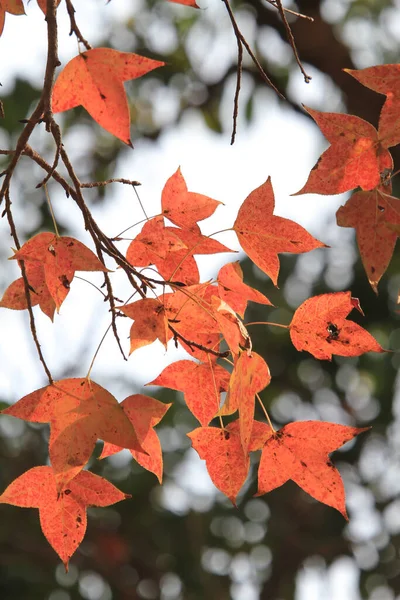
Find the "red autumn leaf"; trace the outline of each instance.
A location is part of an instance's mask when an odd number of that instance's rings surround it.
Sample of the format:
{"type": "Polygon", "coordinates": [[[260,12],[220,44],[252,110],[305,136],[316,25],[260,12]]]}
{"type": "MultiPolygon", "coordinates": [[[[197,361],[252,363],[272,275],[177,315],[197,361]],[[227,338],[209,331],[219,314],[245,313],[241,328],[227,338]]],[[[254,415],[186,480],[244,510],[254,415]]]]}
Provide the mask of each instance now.
{"type": "Polygon", "coordinates": [[[72,59],[65,67],[59,75],[54,86],[52,96],[52,109],[54,113],[62,112],[73,108],[82,105],[99,125],[130,146],[130,119],[129,108],[124,88],[123,82],[137,78],[156,68],[164,65],[164,63],[135,54],[121,52],[108,48],[96,48],[84,52],[72,59]]]}
{"type": "Polygon", "coordinates": [[[400,143],[400,88],[399,84],[400,64],[383,64],[361,70],[343,69],[356,79],[363,85],[381,94],[386,95],[386,100],[382,108],[380,115],[378,131],[379,137],[381,144],[385,149],[394,146],[400,143]]]}
{"type": "Polygon", "coordinates": [[[272,279],[276,286],[279,272],[279,263],[278,254],[284,252],[303,253],[326,245],[311,236],[306,230],[293,221],[273,215],[275,204],[273,190],[270,177],[266,182],[249,194],[240,208],[233,227],[238,237],[241,246],[253,262],[272,279]]]}
{"type": "Polygon", "coordinates": [[[195,0],[169,0],[170,2],[175,3],[176,3],[188,6],[195,8],[199,8],[200,7],[196,4],[195,0]]]}
{"type": "MultiPolygon", "coordinates": [[[[34,261],[25,261],[25,269],[30,288],[30,298],[32,307],[38,304],[42,311],[53,321],[56,306],[54,301],[50,294],[45,281],[44,265],[34,261]]],[[[22,310],[27,309],[27,302],[25,292],[25,287],[23,278],[21,277],[13,282],[6,290],[0,303],[0,306],[15,310],[22,310]]]]}
{"type": "MultiPolygon", "coordinates": [[[[46,15],[47,9],[47,0],[37,0],[37,2],[40,8],[45,15],[46,15]]],[[[55,6],[58,7],[59,3],[60,5],[61,0],[55,0],[55,6]]]]}
{"type": "Polygon", "coordinates": [[[381,184],[381,174],[387,170],[392,171],[393,161],[389,151],[382,146],[379,140],[377,131],[370,123],[356,116],[336,113],[325,113],[306,108],[307,112],[313,117],[323,134],[331,145],[322,155],[311,171],[308,179],[304,187],[294,195],[309,193],[328,194],[338,194],[355,188],[359,186],[364,190],[370,190],[381,184]]]}
{"type": "Polygon", "coordinates": [[[202,426],[206,426],[216,415],[219,409],[220,403],[220,393],[227,390],[230,376],[230,373],[218,365],[210,361],[206,363],[198,363],[188,360],[180,360],[166,367],[158,377],[146,385],[154,385],[163,386],[183,392],[185,401],[189,409],[200,422],[202,426]]]}
{"type": "Polygon", "coordinates": [[[367,192],[357,192],[352,195],[345,205],[340,207],[336,213],[338,225],[344,227],[352,227],[356,228],[357,241],[362,261],[370,283],[375,292],[377,292],[377,285],[388,266],[393,254],[398,234],[391,226],[400,226],[400,200],[377,189],[367,192]]]}
{"type": "Polygon", "coordinates": [[[59,310],[69,291],[72,280],[76,271],[104,271],[108,270],[100,261],[93,252],[80,242],[70,237],[59,237],[49,232],[42,232],[27,241],[11,258],[20,260],[40,262],[43,266],[44,270],[45,283],[51,296],[59,310]]]}
{"type": "MultiPolygon", "coordinates": [[[[236,420],[223,430],[215,427],[200,427],[187,434],[191,439],[193,447],[202,459],[206,461],[207,470],[215,486],[235,504],[237,496],[247,477],[250,465],[249,454],[244,453],[236,420]]],[[[271,434],[270,428],[264,423],[255,421],[253,432],[249,445],[249,450],[258,449],[271,434]]]]}
{"type": "Polygon", "coordinates": [[[293,344],[298,351],[305,350],[309,352],[316,358],[322,360],[331,360],[333,354],[341,356],[358,356],[367,352],[372,351],[381,353],[385,351],[369,333],[359,325],[345,318],[353,308],[358,308],[361,312],[358,299],[351,297],[351,291],[324,294],[307,299],[295,312],[290,327],[290,336],[293,344]]]}
{"type": "Polygon", "coordinates": [[[247,306],[247,302],[250,301],[272,306],[272,304],[262,293],[243,283],[243,273],[239,263],[235,262],[224,265],[220,270],[218,274],[218,293],[220,297],[224,301],[243,318],[247,306]]]}
{"type": "Polygon", "coordinates": [[[144,298],[132,303],[117,308],[126,315],[135,320],[130,331],[130,353],[139,348],[153,343],[157,338],[166,348],[168,340],[173,336],[168,329],[168,323],[165,312],[164,306],[160,300],[149,298],[144,298]]]}
{"type": "Polygon", "coordinates": [[[225,341],[233,355],[238,355],[242,347],[248,349],[251,345],[250,338],[246,329],[241,321],[232,308],[222,299],[214,295],[211,299],[211,304],[213,311],[213,313],[218,323],[219,329],[222,334],[225,341]]]}
{"type": "Polygon", "coordinates": [[[179,167],[177,170],[167,181],[162,192],[162,214],[175,224],[185,229],[197,228],[197,222],[207,218],[213,214],[218,205],[222,203],[204,195],[188,191],[185,181],[179,167]]]}
{"type": "Polygon", "coordinates": [[[48,466],[39,466],[31,469],[12,482],[0,496],[0,503],[8,504],[28,508],[38,508],[42,532],[50,544],[59,556],[67,569],[69,560],[82,541],[86,531],[87,521],[86,510],[87,506],[108,506],[130,497],[119,490],[106,480],[88,471],[81,471],[61,492],[57,490],[56,482],[52,468],[48,466]]]}
{"type": "Polygon", "coordinates": [[[331,423],[315,421],[306,421],[290,423],[274,434],[266,441],[261,457],[258,476],[258,496],[269,492],[288,481],[292,480],[315,499],[336,509],[347,519],[345,504],[345,493],[342,479],[339,473],[330,461],[328,455],[356,436],[370,428],[355,428],[331,423]]]}
{"type": "Polygon", "coordinates": [[[240,437],[244,452],[248,452],[254,420],[255,398],[255,394],[259,392],[269,385],[271,378],[269,369],[263,358],[254,352],[250,355],[246,352],[242,352],[235,362],[235,365],[230,380],[227,400],[222,412],[234,412],[237,408],[239,412],[240,437]]]}
{"type": "Polygon", "coordinates": [[[25,12],[22,0],[1,0],[0,11],[0,35],[2,34],[4,27],[6,12],[10,14],[17,15],[21,15],[25,14],[25,12]]]}
{"type": "MultiPolygon", "coordinates": [[[[151,397],[140,394],[136,394],[126,398],[120,405],[131,422],[137,435],[140,445],[148,454],[130,449],[132,456],[142,467],[156,475],[160,483],[162,483],[163,465],[161,446],[157,435],[153,428],[159,423],[164,416],[171,405],[159,401],[151,397]]],[[[100,458],[102,459],[118,452],[124,448],[117,445],[105,442],[100,458]]]]}
{"type": "Polygon", "coordinates": [[[57,381],[26,396],[13,405],[1,412],[31,422],[50,423],[50,431],[49,454],[59,490],[82,470],[92,454],[97,438],[106,441],[143,452],[134,428],[117,401],[108,391],[92,381],[81,378],[74,378],[57,381]]]}

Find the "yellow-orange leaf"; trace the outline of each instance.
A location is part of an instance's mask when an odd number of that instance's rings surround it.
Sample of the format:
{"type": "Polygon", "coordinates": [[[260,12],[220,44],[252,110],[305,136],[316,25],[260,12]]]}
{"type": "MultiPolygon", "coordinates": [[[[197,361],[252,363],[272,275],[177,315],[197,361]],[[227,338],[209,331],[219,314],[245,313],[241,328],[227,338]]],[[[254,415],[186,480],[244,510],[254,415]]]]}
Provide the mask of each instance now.
{"type": "Polygon", "coordinates": [[[284,252],[303,253],[326,245],[311,236],[305,229],[293,221],[273,215],[275,202],[271,181],[269,177],[266,182],[249,194],[239,210],[238,215],[233,227],[238,237],[241,246],[255,264],[270,277],[276,286],[280,267],[278,254],[284,252]]]}
{"type": "Polygon", "coordinates": [[[243,283],[243,273],[239,263],[235,262],[224,265],[220,270],[218,274],[218,291],[220,298],[224,301],[243,318],[248,301],[251,301],[267,305],[273,304],[259,291],[243,283]]]}
{"type": "MultiPolygon", "coordinates": [[[[47,9],[47,0],[37,0],[37,2],[40,8],[45,15],[46,15],[47,9]]],[[[61,0],[55,0],[55,6],[58,7],[59,3],[60,5],[61,0]]]]}
{"type": "Polygon", "coordinates": [[[306,492],[319,501],[335,508],[347,519],[345,504],[345,493],[343,483],[339,473],[330,461],[328,455],[348,441],[370,428],[355,428],[331,423],[315,421],[306,421],[290,423],[274,434],[267,440],[263,449],[258,474],[258,495],[265,494],[282,485],[288,480],[292,480],[306,492]]]}
{"type": "Polygon", "coordinates": [[[65,67],[58,77],[53,89],[52,100],[52,109],[54,113],[62,112],[80,105],[84,107],[97,123],[127,144],[131,146],[130,133],[130,119],[129,108],[124,88],[122,82],[137,78],[156,68],[164,65],[164,63],[135,54],[121,52],[108,48],[96,48],[84,52],[72,59],[65,67]]]}
{"type": "Polygon", "coordinates": [[[25,14],[25,12],[22,0],[1,0],[0,7],[0,36],[2,33],[4,28],[5,18],[5,13],[7,12],[14,15],[21,15],[25,14]]]}
{"type": "Polygon", "coordinates": [[[50,544],[59,556],[67,568],[69,560],[82,541],[85,534],[87,523],[86,506],[107,506],[130,497],[119,490],[106,480],[88,471],[82,471],[60,491],[57,488],[53,470],[48,466],[39,466],[31,469],[12,482],[0,496],[0,503],[8,504],[22,507],[39,509],[40,523],[43,533],[50,544]]]}

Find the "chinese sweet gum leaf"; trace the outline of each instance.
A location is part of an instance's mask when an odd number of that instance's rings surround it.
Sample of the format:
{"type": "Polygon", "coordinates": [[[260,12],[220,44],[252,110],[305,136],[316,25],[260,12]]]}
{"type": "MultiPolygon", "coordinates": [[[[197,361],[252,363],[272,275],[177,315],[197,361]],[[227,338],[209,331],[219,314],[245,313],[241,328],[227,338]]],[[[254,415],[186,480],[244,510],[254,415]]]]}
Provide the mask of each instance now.
{"type": "Polygon", "coordinates": [[[222,203],[204,195],[188,191],[185,181],[179,167],[176,172],[168,179],[164,187],[161,200],[162,206],[162,214],[175,224],[185,229],[197,228],[197,222],[207,218],[213,214],[218,205],[222,203]]]}
{"type": "Polygon", "coordinates": [[[309,193],[328,194],[338,194],[360,186],[364,190],[371,190],[381,183],[381,175],[386,169],[391,172],[393,165],[393,160],[388,150],[381,145],[376,129],[368,122],[356,116],[336,113],[326,113],[305,108],[316,122],[323,134],[331,145],[322,155],[311,171],[308,179],[304,187],[294,195],[309,193]]]}
{"type": "MultiPolygon", "coordinates": [[[[193,447],[202,459],[206,461],[207,470],[215,486],[235,504],[236,498],[246,479],[250,467],[249,455],[243,451],[237,421],[227,426],[224,430],[214,427],[201,427],[187,434],[191,439],[193,447]]],[[[249,446],[249,451],[260,447],[270,435],[271,431],[266,424],[255,421],[254,427],[249,446]]]]}
{"type": "MultiPolygon", "coordinates": [[[[161,447],[159,439],[153,428],[159,423],[164,416],[171,405],[163,403],[151,397],[140,394],[136,394],[126,398],[120,405],[131,422],[137,435],[140,445],[148,454],[130,449],[132,456],[142,467],[156,475],[160,483],[162,483],[163,463],[161,447]]],[[[102,459],[121,451],[122,447],[106,442],[99,458],[102,459]]]]}
{"type": "Polygon", "coordinates": [[[307,252],[316,248],[324,247],[326,245],[311,236],[304,228],[290,220],[273,215],[275,201],[270,177],[266,182],[249,194],[240,208],[233,227],[238,237],[240,245],[254,263],[272,279],[276,286],[280,267],[278,253],[289,252],[297,254],[307,252]]]}
{"type": "Polygon", "coordinates": [[[307,299],[295,312],[291,323],[289,327],[291,340],[297,351],[305,350],[309,352],[316,358],[322,360],[331,360],[333,354],[341,356],[358,356],[367,352],[372,351],[381,353],[385,351],[369,333],[355,322],[347,320],[346,317],[353,308],[357,308],[361,311],[358,300],[351,297],[350,291],[324,294],[307,299]]]}
{"type": "Polygon", "coordinates": [[[49,232],[42,232],[27,241],[11,258],[20,260],[40,262],[43,266],[45,282],[49,292],[59,310],[69,291],[71,282],[76,271],[109,271],[89,248],[74,238],[68,237],[59,237],[49,232]]]}
{"type": "Polygon", "coordinates": [[[381,144],[385,149],[396,145],[400,143],[400,87],[399,83],[400,69],[400,64],[384,64],[360,70],[343,69],[356,79],[363,85],[377,92],[386,96],[386,100],[381,110],[379,121],[378,133],[381,144]]]}
{"type": "Polygon", "coordinates": [[[357,192],[352,195],[345,205],[340,207],[336,214],[338,225],[344,227],[354,227],[356,231],[357,242],[364,267],[370,283],[375,292],[377,292],[377,285],[388,266],[392,257],[398,235],[392,226],[400,226],[400,200],[383,192],[379,189],[366,192],[357,192]]]}
{"type": "Polygon", "coordinates": [[[253,427],[255,403],[255,394],[259,392],[269,385],[271,378],[268,366],[262,357],[254,352],[250,355],[246,352],[242,352],[235,362],[234,368],[231,375],[225,409],[226,412],[232,412],[237,408],[239,412],[240,437],[245,455],[248,451],[253,427]]]}
{"type": "Polygon", "coordinates": [[[173,363],[165,368],[159,376],[151,382],[145,385],[157,385],[177,390],[183,392],[185,401],[189,409],[199,421],[204,428],[216,415],[219,409],[220,403],[220,393],[227,390],[230,376],[230,373],[218,365],[210,361],[206,363],[198,363],[188,360],[182,360],[173,363]]]}
{"type": "Polygon", "coordinates": [[[5,13],[7,12],[14,15],[21,15],[25,14],[25,12],[22,0],[2,0],[0,7],[0,36],[2,33],[4,28],[5,18],[5,13]]]}
{"type": "Polygon", "coordinates": [[[106,480],[88,471],[82,471],[61,491],[57,489],[56,482],[52,468],[48,466],[39,466],[31,469],[12,482],[0,496],[0,503],[8,504],[28,508],[38,508],[42,532],[50,544],[59,556],[67,569],[69,560],[82,541],[86,531],[87,521],[86,510],[87,506],[108,506],[130,497],[119,490],[106,480]]]}
{"type": "Polygon", "coordinates": [[[92,454],[97,438],[145,453],[139,442],[137,435],[131,423],[118,402],[109,392],[91,380],[79,378],[61,380],[29,394],[1,412],[30,422],[50,423],[50,431],[49,454],[59,490],[82,470],[92,454]]]}
{"type": "Polygon", "coordinates": [[[54,85],[52,97],[52,109],[55,114],[82,105],[98,124],[130,146],[130,119],[129,108],[124,88],[123,82],[137,78],[156,68],[164,65],[164,63],[135,54],[121,52],[108,48],[96,48],[84,52],[75,57],[68,63],[59,75],[54,85]]]}
{"type": "Polygon", "coordinates": [[[130,353],[139,348],[153,343],[157,338],[166,348],[168,340],[172,337],[168,329],[168,323],[165,313],[165,309],[161,301],[153,298],[144,298],[132,303],[118,307],[123,313],[134,320],[133,324],[130,331],[130,353]]]}
{"type": "Polygon", "coordinates": [[[331,423],[315,421],[306,421],[290,423],[274,434],[267,440],[262,451],[258,475],[258,496],[269,492],[282,485],[288,480],[292,480],[315,499],[336,509],[347,519],[345,504],[345,493],[342,478],[329,459],[329,454],[356,436],[370,428],[355,428],[331,423]]]}
{"type": "MultiPolygon", "coordinates": [[[[30,292],[31,306],[39,305],[43,313],[45,313],[53,321],[56,305],[49,291],[45,281],[44,267],[42,263],[31,261],[25,261],[25,267],[26,275],[28,280],[30,292]]],[[[27,303],[25,291],[25,285],[22,277],[9,284],[10,286],[6,290],[0,303],[0,306],[15,310],[22,310],[27,309],[27,303]]]]}
{"type": "Polygon", "coordinates": [[[224,265],[220,270],[218,274],[218,293],[220,297],[224,301],[243,318],[247,306],[247,302],[251,301],[266,305],[272,306],[272,303],[259,291],[243,283],[243,273],[241,268],[239,262],[235,262],[224,265]]]}

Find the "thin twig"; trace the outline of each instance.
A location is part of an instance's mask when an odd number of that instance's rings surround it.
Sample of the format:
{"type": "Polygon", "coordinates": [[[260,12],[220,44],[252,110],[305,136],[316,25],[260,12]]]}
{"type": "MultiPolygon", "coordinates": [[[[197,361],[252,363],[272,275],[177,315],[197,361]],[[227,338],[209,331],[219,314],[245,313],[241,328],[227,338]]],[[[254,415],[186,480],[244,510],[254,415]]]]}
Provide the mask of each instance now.
{"type": "Polygon", "coordinates": [[[71,1],[72,0],[66,0],[66,4],[67,10],[70,20],[70,31],[69,35],[72,36],[74,33],[77,39],[77,40],[85,46],[86,50],[91,50],[92,46],[89,43],[83,36],[76,22],[75,17],[75,9],[71,1]]]}
{"type": "MultiPolygon", "coordinates": [[[[314,18],[310,16],[297,12],[285,7],[282,7],[284,11],[297,17],[302,18],[303,18],[312,22],[314,22],[314,18]]],[[[275,8],[278,8],[277,4],[277,0],[265,0],[270,4],[275,8]]]]}
{"type": "Polygon", "coordinates": [[[130,180],[122,178],[112,178],[107,180],[98,182],[81,183],[80,186],[82,188],[87,188],[104,187],[109,184],[112,183],[120,183],[133,186],[139,186],[142,184],[139,182],[134,180],[130,180]]]}
{"type": "Polygon", "coordinates": [[[233,119],[233,125],[231,139],[231,145],[233,145],[235,141],[237,126],[237,121],[239,105],[239,98],[241,86],[242,73],[243,57],[243,45],[240,39],[237,36],[238,55],[236,85],[234,100],[233,119]]]}
{"type": "Polygon", "coordinates": [[[175,342],[179,339],[182,341],[193,351],[193,348],[196,348],[206,353],[222,358],[226,357],[230,355],[230,351],[220,352],[216,351],[203,345],[193,341],[188,340],[181,334],[177,331],[175,329],[170,323],[167,324],[173,335],[175,342]]]}
{"type": "MultiPolygon", "coordinates": [[[[30,322],[31,333],[38,353],[39,359],[42,364],[50,385],[53,383],[53,378],[45,360],[43,355],[37,334],[30,293],[31,288],[27,276],[24,261],[20,260],[19,262],[24,283],[25,295],[30,322]]],[[[5,191],[5,210],[13,239],[17,250],[21,248],[12,213],[11,208],[11,202],[8,190],[5,191]]]]}
{"type": "Polygon", "coordinates": [[[304,77],[305,83],[309,83],[311,81],[312,77],[307,74],[303,66],[298,53],[293,35],[289,24],[286,17],[284,8],[282,5],[282,0],[276,0],[275,5],[280,15],[286,31],[288,41],[291,47],[296,61],[304,77]]]}

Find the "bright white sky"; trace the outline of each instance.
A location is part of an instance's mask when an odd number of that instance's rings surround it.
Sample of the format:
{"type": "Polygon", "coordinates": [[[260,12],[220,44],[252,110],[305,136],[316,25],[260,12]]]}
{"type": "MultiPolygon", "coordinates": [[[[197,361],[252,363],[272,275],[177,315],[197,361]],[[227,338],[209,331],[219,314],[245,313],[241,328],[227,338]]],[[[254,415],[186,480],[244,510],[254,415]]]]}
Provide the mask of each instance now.
{"type": "MultiPolygon", "coordinates": [[[[307,228],[313,235],[327,242],[324,225],[328,216],[333,216],[344,196],[326,197],[312,195],[289,197],[304,185],[310,170],[327,144],[308,120],[279,107],[269,94],[259,94],[254,121],[247,130],[239,121],[237,141],[232,148],[229,143],[230,135],[218,136],[207,130],[198,114],[188,114],[177,128],[162,135],[158,143],[136,142],[135,148],[119,165],[115,176],[137,179],[142,183],[139,193],[149,215],[160,212],[160,195],[166,180],[180,166],[190,190],[208,195],[225,203],[204,226],[204,232],[208,233],[232,226],[240,205],[248,194],[271,175],[276,197],[276,214],[295,220],[307,228]]],[[[94,351],[108,324],[108,317],[99,293],[77,279],[71,287],[71,291],[54,324],[36,308],[37,328],[46,359],[56,378],[70,366],[83,349],[87,360],[78,376],[85,375],[94,351]]],[[[34,1],[26,7],[28,17],[14,17],[7,14],[4,32],[0,40],[0,49],[2,58],[1,81],[4,93],[9,90],[15,76],[29,77],[40,86],[46,37],[44,17],[34,1]]],[[[14,400],[46,383],[30,335],[27,314],[1,309],[0,314],[3,344],[0,349],[0,362],[9,369],[0,382],[0,392],[4,399],[14,400]],[[3,342],[12,338],[18,344],[8,345],[3,342]]],[[[111,375],[115,381],[109,388],[121,401],[118,374],[134,377],[132,393],[159,374],[166,364],[179,357],[174,348],[167,355],[160,343],[135,352],[127,364],[121,359],[113,337],[109,336],[102,347],[91,376],[101,385],[111,375]]],[[[356,571],[352,562],[330,568],[304,569],[299,579],[298,600],[357,600],[356,571]]],[[[127,6],[126,0],[115,0],[104,6],[97,0],[76,3],[78,21],[85,36],[95,45],[98,31],[105,33],[113,27],[113,18],[123,20],[127,6]]],[[[114,235],[131,223],[142,218],[131,190],[115,186],[113,196],[95,215],[106,232],[114,235]]],[[[298,100],[318,109],[327,89],[337,101],[337,94],[322,77],[315,76],[311,84],[306,87],[300,75],[294,75],[291,81],[291,92],[298,100]]],[[[64,64],[77,53],[76,40],[68,36],[68,19],[63,19],[60,28],[60,58],[64,64]]],[[[62,196],[53,200],[55,212],[63,221],[68,220],[75,235],[83,240],[81,226],[71,214],[70,203],[62,196]]],[[[237,259],[237,255],[222,255],[202,262],[204,277],[212,277],[224,262],[237,259]]],[[[208,18],[225,19],[222,4],[208,0],[208,18]]],[[[233,249],[240,249],[233,232],[217,238],[233,249]]],[[[128,352],[129,323],[122,323],[121,338],[128,352]]],[[[231,99],[222,121],[229,129],[232,109],[231,99]]],[[[172,5],[170,9],[181,13],[189,9],[172,5]]],[[[91,280],[101,282],[101,277],[92,276],[91,280]]],[[[238,592],[234,600],[245,598],[238,592]]],[[[121,280],[120,273],[115,273],[115,280],[121,280]]],[[[246,600],[250,599],[248,588],[246,600]]]]}

